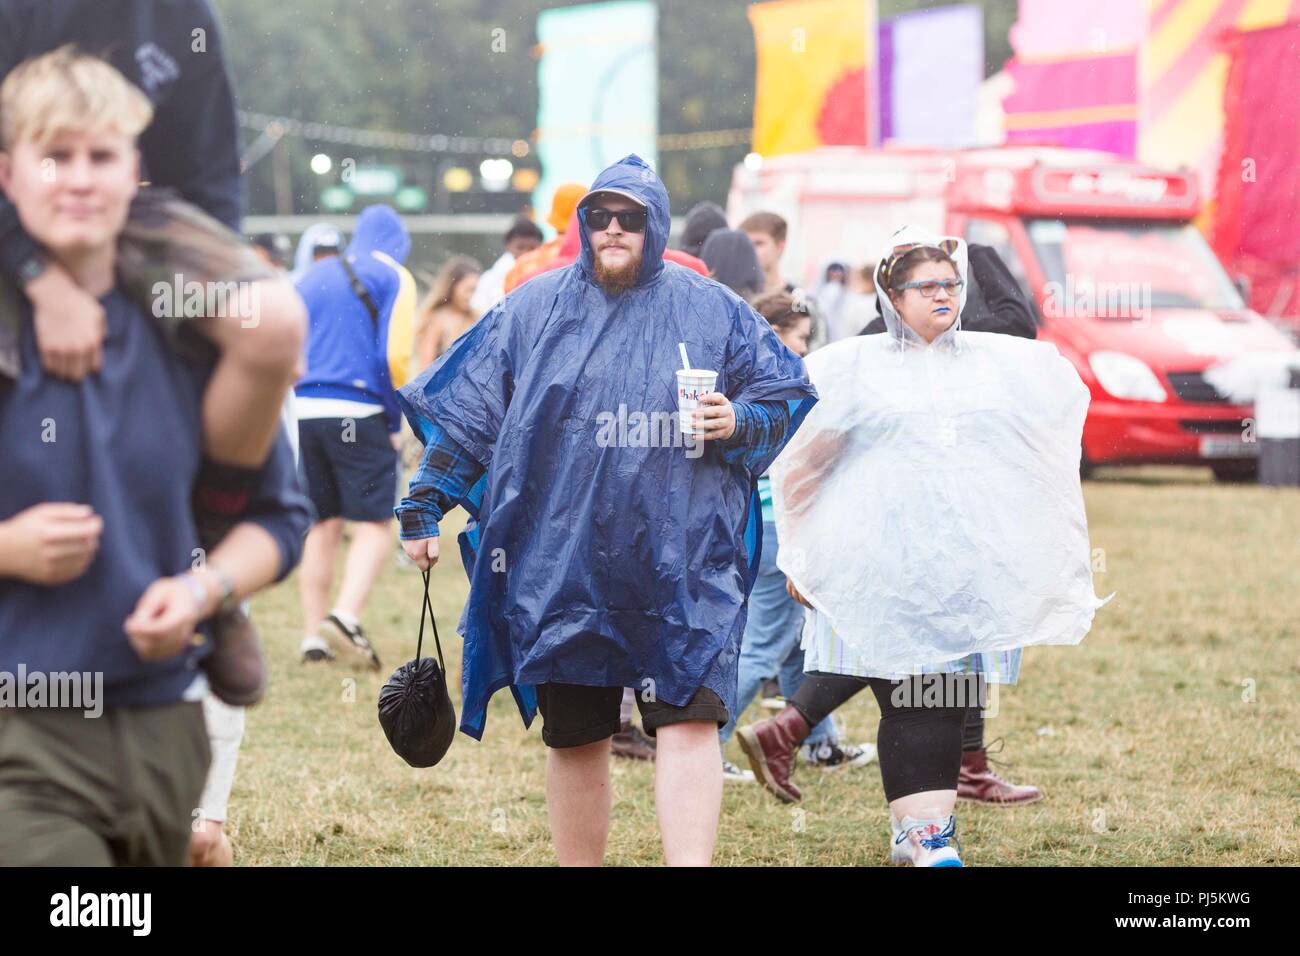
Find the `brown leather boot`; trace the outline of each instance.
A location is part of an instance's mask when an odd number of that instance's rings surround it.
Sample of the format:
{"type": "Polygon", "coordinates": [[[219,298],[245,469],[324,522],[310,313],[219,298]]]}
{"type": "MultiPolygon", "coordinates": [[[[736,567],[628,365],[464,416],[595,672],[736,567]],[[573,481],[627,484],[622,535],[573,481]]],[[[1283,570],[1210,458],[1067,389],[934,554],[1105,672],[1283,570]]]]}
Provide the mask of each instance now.
{"type": "Polygon", "coordinates": [[[258,634],[249,616],[242,608],[237,607],[227,612],[219,613],[211,619],[213,651],[201,664],[206,674],[211,691],[221,700],[230,706],[249,707],[259,703],[265,693],[267,678],[266,667],[260,646],[258,634]]]}
{"type": "Polygon", "coordinates": [[[792,803],[801,800],[801,792],[790,780],[799,746],[810,733],[811,728],[795,706],[787,706],[773,717],[738,730],[737,737],[740,747],[747,757],[756,779],[783,802],[792,803]]]}
{"type": "Polygon", "coordinates": [[[957,789],[958,798],[986,804],[1002,806],[1022,805],[1035,802],[1043,798],[1041,790],[1035,786],[1013,784],[1003,779],[989,767],[986,749],[963,751],[957,789]]]}
{"type": "Polygon", "coordinates": [[[620,731],[611,737],[611,752],[613,756],[637,760],[654,761],[656,757],[656,742],[654,738],[647,735],[634,723],[622,724],[620,731]]]}

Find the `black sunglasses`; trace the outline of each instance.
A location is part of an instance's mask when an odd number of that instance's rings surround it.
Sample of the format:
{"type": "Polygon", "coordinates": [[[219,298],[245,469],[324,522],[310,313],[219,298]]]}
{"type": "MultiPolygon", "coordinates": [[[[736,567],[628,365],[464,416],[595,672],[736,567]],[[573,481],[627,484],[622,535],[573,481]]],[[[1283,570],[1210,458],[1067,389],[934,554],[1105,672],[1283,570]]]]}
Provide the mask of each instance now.
{"type": "Polygon", "coordinates": [[[630,209],[615,211],[600,207],[584,208],[584,217],[586,225],[593,230],[598,232],[606,230],[613,219],[617,219],[622,229],[631,233],[639,233],[644,231],[647,221],[647,210],[630,209]]]}

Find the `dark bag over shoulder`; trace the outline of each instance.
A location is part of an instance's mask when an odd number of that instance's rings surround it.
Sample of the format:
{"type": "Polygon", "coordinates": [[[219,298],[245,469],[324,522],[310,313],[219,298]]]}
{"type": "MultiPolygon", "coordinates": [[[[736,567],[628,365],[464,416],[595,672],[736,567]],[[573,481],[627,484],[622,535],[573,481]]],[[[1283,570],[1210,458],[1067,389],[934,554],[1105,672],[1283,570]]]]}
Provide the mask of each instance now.
{"type": "Polygon", "coordinates": [[[436,765],[447,752],[456,730],[456,716],[448,688],[440,643],[428,593],[429,575],[427,571],[423,573],[424,591],[416,658],[397,669],[381,689],[378,702],[379,720],[393,750],[412,767],[424,768],[436,765]],[[432,627],[438,654],[438,659],[420,657],[426,614],[432,627]]]}
{"type": "Polygon", "coordinates": [[[354,293],[361,301],[366,308],[374,325],[378,327],[380,314],[379,309],[370,293],[347,258],[345,254],[339,254],[338,260],[348,277],[350,285],[354,293]]]}

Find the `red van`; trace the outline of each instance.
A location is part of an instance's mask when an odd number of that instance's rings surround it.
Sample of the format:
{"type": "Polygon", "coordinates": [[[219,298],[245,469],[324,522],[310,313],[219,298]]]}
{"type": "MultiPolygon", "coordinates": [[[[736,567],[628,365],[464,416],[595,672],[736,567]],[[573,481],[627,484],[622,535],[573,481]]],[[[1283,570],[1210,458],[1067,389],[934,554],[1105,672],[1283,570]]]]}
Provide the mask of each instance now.
{"type": "Polygon", "coordinates": [[[1076,367],[1093,394],[1083,442],[1084,466],[1157,463],[1209,465],[1220,480],[1254,480],[1257,454],[1251,407],[1231,404],[1202,377],[1208,366],[1245,353],[1294,350],[1290,336],[1249,309],[1192,221],[1200,206],[1194,174],[1129,164],[1104,153],[1057,148],[1011,147],[957,151],[865,149],[834,147],[739,166],[734,174],[728,212],[733,223],[759,208],[781,213],[790,224],[785,263],[788,273],[815,293],[825,264],[834,259],[861,266],[875,257],[897,227],[910,223],[996,248],[1036,308],[1041,339],[1053,342],[1076,367]]]}

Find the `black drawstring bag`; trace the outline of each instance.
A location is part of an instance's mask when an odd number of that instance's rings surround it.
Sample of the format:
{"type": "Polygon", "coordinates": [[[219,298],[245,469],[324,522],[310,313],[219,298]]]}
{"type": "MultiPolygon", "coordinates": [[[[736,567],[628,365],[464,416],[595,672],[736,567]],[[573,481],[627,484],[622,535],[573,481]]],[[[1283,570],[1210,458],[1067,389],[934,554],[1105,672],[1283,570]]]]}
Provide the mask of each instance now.
{"type": "Polygon", "coordinates": [[[440,642],[428,593],[429,575],[427,571],[423,573],[424,593],[416,657],[396,670],[381,689],[378,702],[379,720],[393,750],[412,767],[424,768],[436,765],[447,752],[456,730],[456,716],[448,688],[440,642]],[[437,661],[421,657],[426,614],[432,626],[438,653],[437,661]]]}

